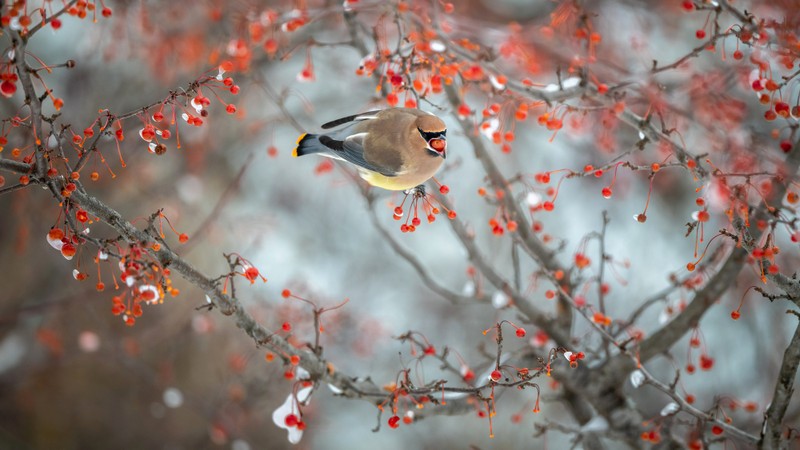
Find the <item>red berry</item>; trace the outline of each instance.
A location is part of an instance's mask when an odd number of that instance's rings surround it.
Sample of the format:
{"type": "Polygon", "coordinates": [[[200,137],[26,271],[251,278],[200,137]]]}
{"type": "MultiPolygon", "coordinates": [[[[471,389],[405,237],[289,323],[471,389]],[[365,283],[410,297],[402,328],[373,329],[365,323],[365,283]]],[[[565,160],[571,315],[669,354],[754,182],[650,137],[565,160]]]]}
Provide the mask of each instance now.
{"type": "Polygon", "coordinates": [[[765,88],[770,91],[774,91],[778,89],[779,87],[778,83],[776,82],[772,79],[767,79],[764,85],[765,88]]]}
{"type": "Polygon", "coordinates": [[[153,126],[148,124],[139,132],[142,139],[149,142],[151,140],[156,136],[155,129],[153,126]]]}
{"type": "Polygon", "coordinates": [[[449,193],[449,187],[446,185],[441,185],[439,190],[441,194],[445,195],[449,193]]]}
{"type": "Polygon", "coordinates": [[[462,375],[463,379],[467,382],[469,382],[475,378],[475,376],[474,372],[470,369],[467,369],[462,371],[462,375]]]}
{"type": "Polygon", "coordinates": [[[499,381],[502,377],[502,373],[498,370],[493,370],[490,376],[491,380],[495,381],[495,382],[499,381]]]}
{"type": "Polygon", "coordinates": [[[17,89],[16,84],[8,80],[4,80],[0,85],[0,93],[6,97],[11,97],[15,93],[17,89]]]}
{"type": "Polygon", "coordinates": [[[394,415],[389,418],[387,422],[390,427],[394,429],[399,427],[399,423],[400,419],[397,415],[394,415]]]}
{"type": "Polygon", "coordinates": [[[77,250],[77,249],[72,243],[66,242],[68,243],[64,243],[61,249],[61,253],[65,258],[70,259],[76,254],[77,250]]]}
{"type": "Polygon", "coordinates": [[[698,29],[695,34],[697,39],[704,39],[706,36],[706,32],[702,29],[698,29]]]}
{"type": "Polygon", "coordinates": [[[52,228],[48,233],[48,238],[53,241],[55,241],[62,240],[65,236],[64,231],[58,228],[52,228]]]}
{"type": "Polygon", "coordinates": [[[707,371],[713,369],[714,359],[707,355],[701,355],[700,358],[700,365],[701,369],[707,371]]]}
{"type": "Polygon", "coordinates": [[[297,426],[298,422],[298,417],[294,414],[290,414],[286,416],[285,421],[286,426],[290,427],[294,427],[297,426]]]}
{"type": "Polygon", "coordinates": [[[516,336],[520,338],[521,338],[525,337],[526,333],[526,331],[522,328],[517,328],[516,332],[516,336]]]}
{"type": "Polygon", "coordinates": [[[611,198],[612,194],[612,189],[609,187],[604,187],[601,191],[602,196],[607,199],[611,198]]]}
{"type": "Polygon", "coordinates": [[[535,177],[536,181],[540,183],[541,184],[547,184],[549,183],[551,178],[549,173],[545,172],[546,173],[537,174],[535,177]]]}
{"type": "Polygon", "coordinates": [[[278,47],[278,43],[275,39],[269,38],[264,44],[264,50],[270,55],[274,55],[277,51],[278,47]]]}
{"type": "Polygon", "coordinates": [[[252,266],[245,268],[244,274],[245,278],[247,278],[253,284],[258,277],[259,273],[258,269],[252,266]]]}

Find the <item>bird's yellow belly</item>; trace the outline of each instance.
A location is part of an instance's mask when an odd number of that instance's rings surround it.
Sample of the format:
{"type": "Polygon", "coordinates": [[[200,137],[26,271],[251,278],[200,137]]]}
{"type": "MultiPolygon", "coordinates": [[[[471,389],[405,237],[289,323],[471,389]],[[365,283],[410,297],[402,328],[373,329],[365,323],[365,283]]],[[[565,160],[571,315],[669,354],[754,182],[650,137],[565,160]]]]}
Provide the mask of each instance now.
{"type": "Polygon", "coordinates": [[[405,174],[392,177],[386,176],[376,172],[361,171],[360,176],[371,185],[385,189],[398,191],[411,189],[427,181],[434,173],[426,174],[405,174]]]}

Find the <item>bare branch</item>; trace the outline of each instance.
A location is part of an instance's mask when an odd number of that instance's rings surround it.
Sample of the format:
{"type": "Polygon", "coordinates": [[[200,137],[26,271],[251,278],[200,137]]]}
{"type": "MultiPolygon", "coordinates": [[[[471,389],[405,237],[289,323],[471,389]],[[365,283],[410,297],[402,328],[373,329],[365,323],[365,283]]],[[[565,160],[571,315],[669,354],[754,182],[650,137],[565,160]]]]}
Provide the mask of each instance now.
{"type": "MultiPolygon", "coordinates": [[[[646,362],[654,356],[668,349],[682,336],[697,325],[704,314],[732,284],[744,265],[748,252],[745,247],[735,247],[720,269],[695,296],[690,304],[670,322],[642,342],[640,349],[640,357],[642,362],[646,362]]],[[[800,163],[800,143],[798,143],[788,157],[785,164],[787,173],[791,178],[796,174],[800,163]]],[[[750,220],[754,231],[756,222],[765,218],[768,214],[766,206],[762,205],[750,220]]],[[[779,183],[772,194],[773,198],[782,199],[785,195],[788,187],[786,183],[779,183]]]]}
{"type": "Polygon", "coordinates": [[[781,437],[784,416],[794,393],[794,385],[800,361],[800,322],[785,351],[783,357],[771,402],[765,414],[760,440],[758,444],[760,449],[778,449],[784,441],[781,437]]]}

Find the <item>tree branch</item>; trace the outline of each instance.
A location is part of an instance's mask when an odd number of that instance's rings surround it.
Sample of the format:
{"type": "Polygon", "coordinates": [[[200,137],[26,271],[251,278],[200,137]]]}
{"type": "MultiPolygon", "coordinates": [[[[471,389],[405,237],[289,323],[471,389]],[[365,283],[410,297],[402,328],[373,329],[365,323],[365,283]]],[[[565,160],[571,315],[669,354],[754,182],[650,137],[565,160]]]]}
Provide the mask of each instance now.
{"type": "Polygon", "coordinates": [[[22,175],[32,173],[33,169],[33,165],[20,162],[4,158],[0,158],[0,169],[8,171],[22,175]]]}
{"type": "Polygon", "coordinates": [[[397,240],[391,232],[381,223],[373,204],[373,199],[366,186],[359,182],[358,184],[369,206],[367,206],[373,225],[379,232],[385,240],[399,256],[406,260],[414,269],[424,284],[432,291],[454,304],[460,304],[472,302],[489,302],[490,298],[485,295],[479,297],[461,295],[447,288],[439,283],[432,277],[430,272],[415,255],[401,244],[397,240]]]}
{"type": "Polygon", "coordinates": [[[761,449],[778,449],[784,441],[781,439],[783,418],[794,393],[794,385],[800,360],[800,324],[799,322],[794,334],[785,351],[771,401],[765,415],[761,433],[761,438],[757,445],[761,449]]]}
{"type": "MultiPolygon", "coordinates": [[[[642,364],[654,356],[668,349],[682,336],[697,325],[704,314],[733,283],[745,263],[748,253],[746,248],[739,246],[733,250],[720,269],[696,295],[691,303],[670,322],[655,333],[643,341],[640,347],[640,357],[642,364]]],[[[793,177],[797,172],[800,161],[800,141],[795,146],[785,161],[786,173],[788,177],[793,177]]],[[[750,219],[752,231],[757,231],[756,225],[759,221],[767,218],[767,207],[763,204],[750,219]]],[[[786,194],[788,183],[777,183],[772,196],[780,202],[786,194]]]]}

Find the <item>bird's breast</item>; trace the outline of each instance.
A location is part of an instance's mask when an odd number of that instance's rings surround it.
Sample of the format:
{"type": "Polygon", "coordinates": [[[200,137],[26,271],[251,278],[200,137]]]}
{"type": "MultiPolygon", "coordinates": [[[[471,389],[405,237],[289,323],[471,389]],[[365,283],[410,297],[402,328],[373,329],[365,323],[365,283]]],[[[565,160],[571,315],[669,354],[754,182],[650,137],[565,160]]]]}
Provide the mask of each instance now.
{"type": "Polygon", "coordinates": [[[388,176],[372,171],[361,171],[361,177],[370,184],[374,186],[389,190],[405,190],[413,188],[424,183],[434,175],[442,165],[443,159],[439,157],[435,157],[424,155],[424,159],[415,162],[418,164],[407,164],[403,168],[396,176],[388,176]]]}

